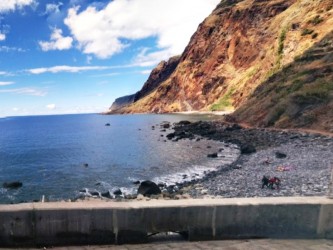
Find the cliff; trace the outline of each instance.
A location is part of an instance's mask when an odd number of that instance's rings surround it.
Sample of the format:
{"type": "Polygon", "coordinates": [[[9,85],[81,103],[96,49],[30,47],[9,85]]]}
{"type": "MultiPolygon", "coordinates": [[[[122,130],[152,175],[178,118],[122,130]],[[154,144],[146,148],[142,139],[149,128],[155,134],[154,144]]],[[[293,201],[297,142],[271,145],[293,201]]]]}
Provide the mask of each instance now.
{"type": "MultiPolygon", "coordinates": [[[[264,92],[270,96],[279,85],[283,86],[283,75],[293,73],[285,69],[301,70],[305,67],[314,68],[321,52],[323,57],[330,51],[329,45],[322,50],[317,46],[324,43],[333,29],[333,2],[329,0],[319,0],[313,1],[299,0],[223,0],[210,15],[199,26],[182,55],[177,66],[168,78],[151,88],[148,94],[137,99],[129,105],[118,111],[122,113],[149,112],[163,113],[168,112],[198,110],[237,110],[232,118],[240,121],[262,126],[291,126],[290,122],[281,123],[280,118],[287,119],[281,114],[279,119],[273,122],[264,115],[259,115],[260,109],[248,109],[249,105],[253,106],[262,105],[263,97],[262,92],[268,85],[273,86],[270,92],[264,92]],[[300,58],[308,58],[300,63],[300,58]]],[[[278,97],[282,99],[292,98],[294,91],[302,91],[295,87],[290,89],[286,95],[278,97]]],[[[330,55],[324,60],[327,67],[332,63],[330,55]]],[[[330,72],[326,70],[326,80],[329,80],[330,72]]],[[[331,100],[331,94],[324,98],[331,100]]],[[[302,107],[298,112],[302,116],[302,111],[302,107]]],[[[265,110],[267,114],[272,110],[265,110]]],[[[266,105],[268,109],[273,108],[266,105]]],[[[329,115],[323,111],[324,115],[329,115]]]]}
{"type": "Polygon", "coordinates": [[[149,76],[147,81],[144,84],[141,90],[132,95],[121,97],[116,99],[110,108],[108,113],[121,113],[123,108],[127,107],[131,104],[143,98],[148,95],[152,92],[164,81],[173,73],[179,62],[180,56],[174,56],[167,61],[163,61],[158,64],[156,68],[153,69],[149,76]]]}
{"type": "Polygon", "coordinates": [[[113,103],[109,109],[109,112],[112,113],[114,112],[115,113],[125,107],[133,103],[135,99],[135,94],[131,95],[130,95],[117,98],[113,103]]]}

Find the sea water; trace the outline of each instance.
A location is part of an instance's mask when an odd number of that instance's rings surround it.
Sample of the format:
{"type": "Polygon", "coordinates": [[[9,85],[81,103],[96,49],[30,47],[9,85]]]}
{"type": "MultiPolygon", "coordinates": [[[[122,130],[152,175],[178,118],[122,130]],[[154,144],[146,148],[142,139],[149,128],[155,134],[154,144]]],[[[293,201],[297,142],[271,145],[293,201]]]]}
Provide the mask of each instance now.
{"type": "Polygon", "coordinates": [[[119,188],[126,193],[135,193],[137,188],[132,181],[152,180],[169,184],[202,177],[206,173],[233,161],[237,154],[237,149],[224,143],[202,139],[200,141],[188,140],[171,141],[166,139],[166,135],[172,132],[171,128],[164,131],[158,125],[165,121],[172,123],[184,120],[192,121],[217,119],[217,116],[207,115],[114,115],[110,116],[95,114],[78,115],[12,117],[0,119],[0,203],[15,203],[27,201],[38,200],[43,196],[48,200],[58,200],[74,198],[78,196],[82,190],[104,192],[108,191],[112,192],[119,188]],[[6,189],[2,187],[4,182],[19,181],[23,183],[23,187],[16,189],[6,189]],[[221,151],[217,159],[207,158],[207,154],[221,151]]]}

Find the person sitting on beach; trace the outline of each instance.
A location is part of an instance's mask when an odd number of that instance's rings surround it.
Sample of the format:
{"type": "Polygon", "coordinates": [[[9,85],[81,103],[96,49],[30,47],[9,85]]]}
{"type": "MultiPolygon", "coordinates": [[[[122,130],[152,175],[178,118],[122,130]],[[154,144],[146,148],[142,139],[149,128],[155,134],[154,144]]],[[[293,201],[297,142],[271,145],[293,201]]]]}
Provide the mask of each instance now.
{"type": "Polygon", "coordinates": [[[262,188],[266,187],[264,186],[268,187],[269,182],[269,178],[264,175],[262,179],[262,188]]]}
{"type": "Polygon", "coordinates": [[[276,189],[274,187],[274,184],[278,190],[279,189],[281,181],[278,177],[272,177],[274,178],[270,178],[268,182],[268,187],[272,189],[276,189]]]}

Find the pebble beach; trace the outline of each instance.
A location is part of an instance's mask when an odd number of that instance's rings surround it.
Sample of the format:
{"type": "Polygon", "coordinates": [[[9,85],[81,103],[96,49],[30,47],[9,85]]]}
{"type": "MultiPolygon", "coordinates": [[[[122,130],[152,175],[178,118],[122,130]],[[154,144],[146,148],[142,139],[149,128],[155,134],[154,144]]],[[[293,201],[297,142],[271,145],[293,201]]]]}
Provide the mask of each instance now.
{"type": "Polygon", "coordinates": [[[229,165],[220,167],[216,172],[209,173],[202,179],[183,184],[179,193],[188,194],[194,198],[202,198],[211,196],[223,198],[240,197],[260,197],[283,196],[324,196],[329,195],[331,182],[331,176],[333,165],[333,138],[329,136],[318,134],[313,134],[302,132],[264,129],[244,128],[237,125],[220,122],[198,122],[194,123],[179,123],[174,126],[175,132],[173,138],[184,139],[191,139],[206,138],[235,144],[242,152],[236,161],[229,165]],[[281,181],[280,189],[272,189],[266,187],[262,188],[262,179],[264,175],[268,177],[278,177],[281,181]]]}

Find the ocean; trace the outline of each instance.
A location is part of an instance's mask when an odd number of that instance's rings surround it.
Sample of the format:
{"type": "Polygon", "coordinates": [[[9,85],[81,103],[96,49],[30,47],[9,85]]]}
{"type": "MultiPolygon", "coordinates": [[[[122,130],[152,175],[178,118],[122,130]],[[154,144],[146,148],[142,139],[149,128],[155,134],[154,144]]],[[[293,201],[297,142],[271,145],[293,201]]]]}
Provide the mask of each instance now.
{"type": "Polygon", "coordinates": [[[137,186],[132,183],[136,181],[149,180],[170,184],[202,177],[207,171],[211,171],[234,160],[238,151],[235,147],[219,142],[203,139],[199,141],[181,140],[175,142],[167,140],[165,136],[173,130],[161,131],[159,124],[165,121],[172,123],[183,120],[194,121],[219,119],[216,115],[187,115],[179,114],[157,115],[116,115],[82,114],[74,115],[13,117],[0,119],[0,203],[15,203],[40,200],[43,195],[46,200],[53,201],[71,199],[93,191],[100,192],[113,191],[119,188],[126,194],[136,193],[137,186]],[[24,183],[22,187],[17,189],[9,189],[3,188],[3,183],[17,181],[24,183]],[[223,148],[218,158],[213,159],[206,156],[210,153],[218,152],[223,148]]]}

